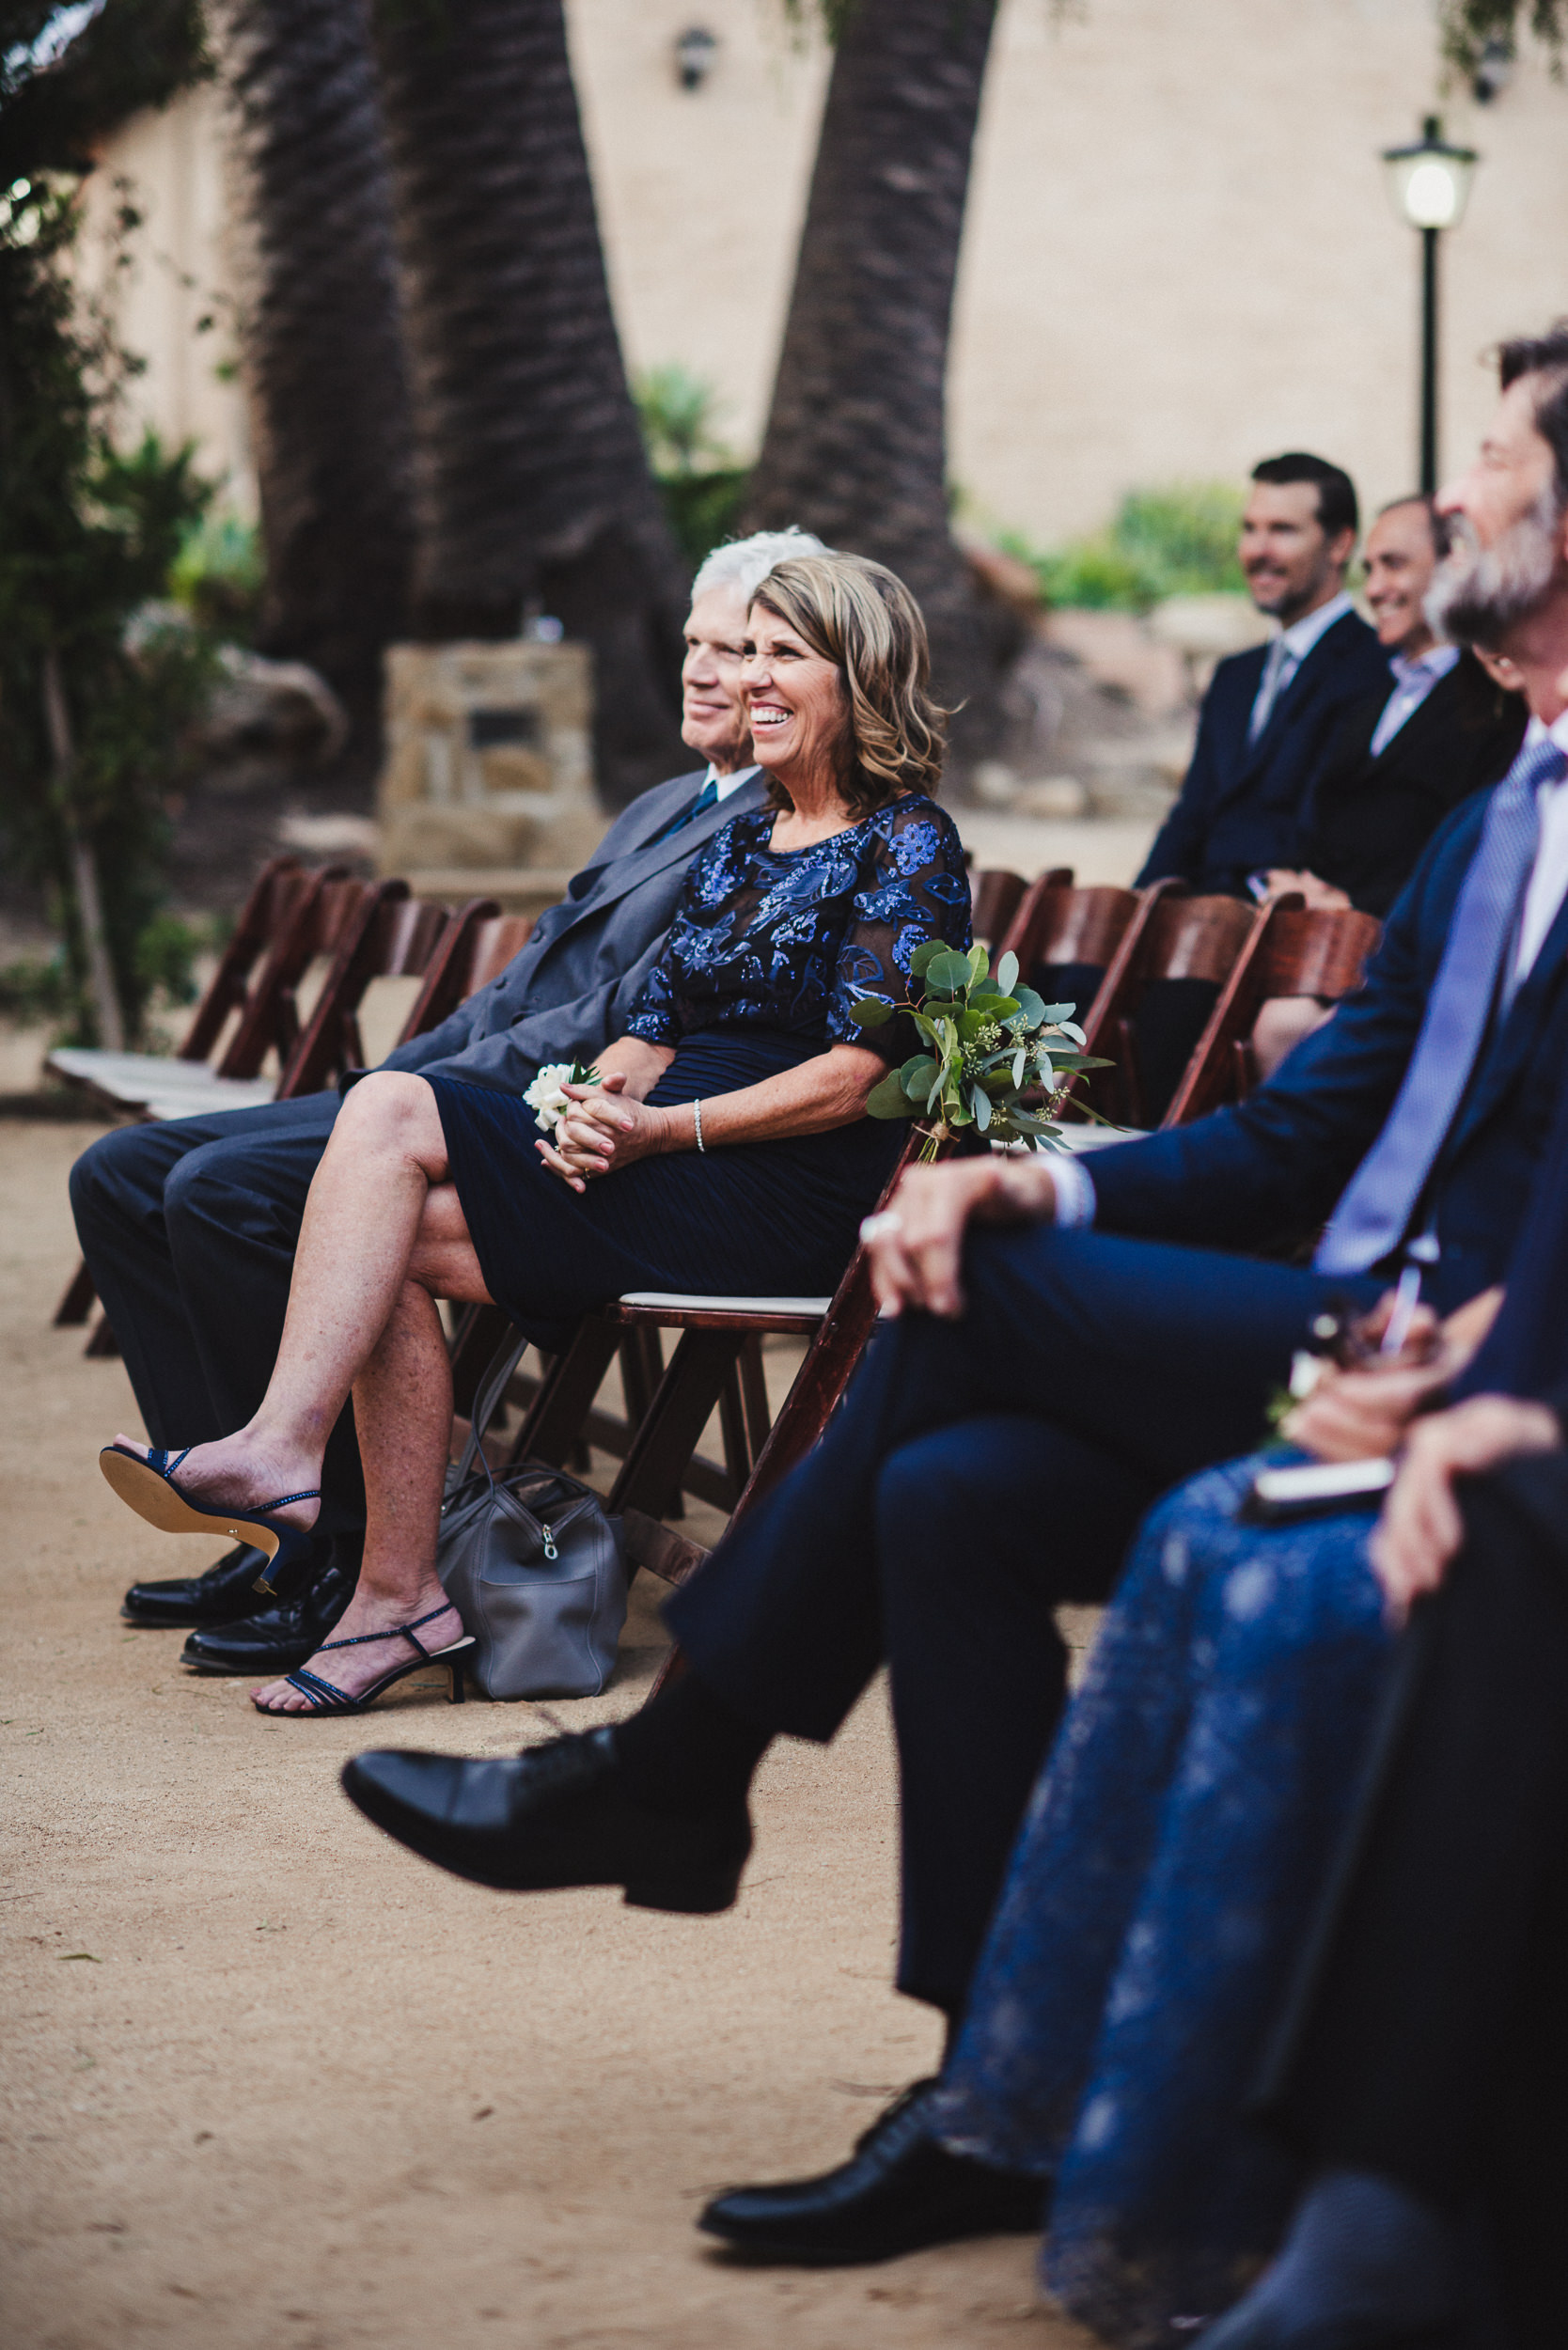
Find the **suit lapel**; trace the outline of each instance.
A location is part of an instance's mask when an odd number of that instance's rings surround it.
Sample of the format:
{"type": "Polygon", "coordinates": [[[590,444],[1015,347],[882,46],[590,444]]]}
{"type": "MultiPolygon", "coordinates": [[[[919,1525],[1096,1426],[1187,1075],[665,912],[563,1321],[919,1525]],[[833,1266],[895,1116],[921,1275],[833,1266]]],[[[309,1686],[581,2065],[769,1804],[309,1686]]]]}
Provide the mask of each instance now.
{"type": "MultiPolygon", "coordinates": [[[[676,831],[617,857],[605,870],[605,879],[581,901],[583,909],[600,911],[675,863],[685,864],[731,818],[759,809],[765,802],[765,788],[760,776],[753,776],[728,796],[676,831]]],[[[679,801],[650,824],[650,831],[654,833],[677,812],[679,801]]]]}
{"type": "Polygon", "coordinates": [[[1277,697],[1268,720],[1256,743],[1248,744],[1232,789],[1239,791],[1273,759],[1280,735],[1287,724],[1297,724],[1302,713],[1336,666],[1349,639],[1347,632],[1356,616],[1346,612],[1322,635],[1309,650],[1283,690],[1277,697]]]}

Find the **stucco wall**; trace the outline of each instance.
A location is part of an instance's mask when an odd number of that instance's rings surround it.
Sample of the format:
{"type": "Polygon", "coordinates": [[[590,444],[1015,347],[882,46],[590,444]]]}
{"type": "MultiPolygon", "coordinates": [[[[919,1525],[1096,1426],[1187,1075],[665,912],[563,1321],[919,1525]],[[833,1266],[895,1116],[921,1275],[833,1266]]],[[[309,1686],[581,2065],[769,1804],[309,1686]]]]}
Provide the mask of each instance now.
{"type": "MultiPolygon", "coordinates": [[[[1433,0],[1004,0],[980,134],[960,290],[951,385],[952,472],[982,521],[1017,525],[1045,543],[1101,521],[1128,486],[1242,473],[1258,454],[1305,444],[1350,464],[1370,500],[1408,487],[1415,464],[1416,239],[1389,212],[1375,155],[1436,102],[1433,0]]],[[[572,44],[618,314],[633,367],[678,361],[717,384],[731,442],[748,454],[762,426],[827,70],[821,40],[791,30],[782,0],[568,0],[572,44]],[[704,22],[720,39],[710,79],[694,94],[678,87],[671,56],[677,33],[704,22]]],[[[1470,448],[1492,395],[1478,355],[1498,335],[1568,310],[1568,92],[1529,57],[1492,108],[1450,97],[1445,126],[1483,150],[1467,220],[1445,248],[1444,450],[1450,461],[1470,448]]],[[[127,338],[153,361],[135,398],[171,433],[199,432],[243,495],[245,438],[240,396],[212,373],[232,342],[227,329],[194,341],[189,328],[224,272],[214,100],[205,93],[129,127],[107,154],[98,205],[115,171],[137,180],[150,217],[124,315],[127,338]]]]}

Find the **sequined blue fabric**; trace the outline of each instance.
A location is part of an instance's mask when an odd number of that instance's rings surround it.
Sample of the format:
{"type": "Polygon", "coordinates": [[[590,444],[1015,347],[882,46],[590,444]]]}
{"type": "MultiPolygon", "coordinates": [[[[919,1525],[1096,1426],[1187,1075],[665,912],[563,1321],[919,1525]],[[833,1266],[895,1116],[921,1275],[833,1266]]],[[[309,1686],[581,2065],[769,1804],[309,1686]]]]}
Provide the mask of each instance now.
{"type": "Polygon", "coordinates": [[[1042,2271],[1049,2290],[1108,2342],[1134,2350],[1193,2340],[1193,2320],[1228,2307],[1276,2245],[1298,2183],[1285,2155],[1242,2122],[1243,2108],[1349,1810],[1392,1649],[1365,1549],[1374,1517],[1366,1511],[1263,1530],[1237,1523],[1236,1508],[1258,1463],[1245,1460],[1201,1475],[1168,1497],[1147,1519],[1023,1826],[958,2044],[938,2094],[940,2133],[949,2144],[1003,2165],[1058,2176],[1042,2271]]]}
{"type": "Polygon", "coordinates": [[[948,815],[926,796],[906,795],[875,811],[854,827],[806,849],[779,854],[768,846],[776,817],[767,810],[736,817],[719,832],[691,867],[664,953],[643,987],[627,1031],[654,1044],[676,1045],[682,1036],[722,1022],[868,1044],[888,1055],[904,1047],[890,1026],[862,1033],[850,1017],[851,1003],[871,994],[892,1004],[906,995],[913,950],[931,937],[962,948],[969,942],[970,896],[958,833],[948,815]]]}

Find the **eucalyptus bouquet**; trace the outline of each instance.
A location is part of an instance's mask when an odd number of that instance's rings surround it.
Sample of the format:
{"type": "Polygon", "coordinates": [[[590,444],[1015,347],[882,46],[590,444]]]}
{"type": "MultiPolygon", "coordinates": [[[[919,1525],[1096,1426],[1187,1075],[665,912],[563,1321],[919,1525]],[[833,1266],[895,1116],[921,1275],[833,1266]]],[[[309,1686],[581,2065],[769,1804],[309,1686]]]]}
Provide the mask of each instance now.
{"type": "Polygon", "coordinates": [[[1020,1142],[1029,1149],[1066,1149],[1056,1118],[1077,1073],[1111,1064],[1083,1052],[1084,1031],[1072,1021],[1073,1004],[1047,1005],[1032,988],[1019,984],[1017,957],[1004,952],[992,979],[987,950],[978,944],[966,953],[927,941],[912,956],[910,1002],[897,1007],[869,996],[851,1007],[858,1026],[869,1030],[906,1013],[927,1046],[887,1075],[872,1091],[866,1105],[870,1116],[885,1119],[931,1117],[921,1158],[929,1161],[954,1132],[971,1126],[993,1141],[1020,1142]]]}

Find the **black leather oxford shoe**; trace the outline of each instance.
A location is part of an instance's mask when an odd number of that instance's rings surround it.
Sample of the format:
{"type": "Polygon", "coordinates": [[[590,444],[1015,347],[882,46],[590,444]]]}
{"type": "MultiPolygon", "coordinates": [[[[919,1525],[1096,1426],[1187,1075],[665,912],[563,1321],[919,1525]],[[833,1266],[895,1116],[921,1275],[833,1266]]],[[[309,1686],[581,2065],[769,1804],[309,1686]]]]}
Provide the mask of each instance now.
{"type": "Polygon", "coordinates": [[[950,2153],[931,2135],[930,2097],[936,2083],[924,2079],[905,2090],[857,2141],[852,2159],[835,2170],[809,2180],[733,2190],[709,2203],[697,2224],[758,2263],[823,2266],[879,2262],[961,2238],[996,2233],[1038,2233],[1043,2229],[1050,2182],[1037,2176],[996,2169],[977,2159],[950,2153]]]}
{"type": "Polygon", "coordinates": [[[628,1904],[662,1910],[708,1915],[731,1906],[752,1838],[745,1803],[694,1817],[651,1810],[632,1802],[623,1791],[612,1729],[606,1727],[526,1748],[517,1760],[472,1760],[416,1751],[372,1750],[347,1763],[341,1778],[349,1797],[365,1815],[416,1853],[460,1876],[498,1888],[519,1890],[598,1885],[622,1886],[628,1904]]]}
{"type": "Polygon", "coordinates": [[[121,1607],[122,1620],[130,1623],[157,1629],[227,1624],[258,1613],[270,1605],[265,1594],[255,1591],[255,1581],[267,1564],[265,1554],[250,1544],[240,1544],[228,1551],[200,1576],[134,1584],[125,1594],[121,1607]]]}
{"type": "Polygon", "coordinates": [[[200,1674],[218,1676],[254,1675],[262,1678],[292,1672],[315,1653],[350,1603],[357,1578],[357,1565],[343,1560],[335,1550],[326,1567],[302,1594],[287,1604],[267,1606],[258,1613],[229,1624],[202,1627],[192,1633],[181,1651],[181,1662],[200,1674]]]}

